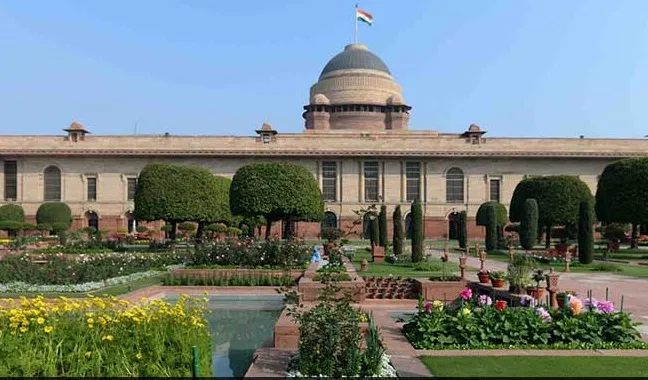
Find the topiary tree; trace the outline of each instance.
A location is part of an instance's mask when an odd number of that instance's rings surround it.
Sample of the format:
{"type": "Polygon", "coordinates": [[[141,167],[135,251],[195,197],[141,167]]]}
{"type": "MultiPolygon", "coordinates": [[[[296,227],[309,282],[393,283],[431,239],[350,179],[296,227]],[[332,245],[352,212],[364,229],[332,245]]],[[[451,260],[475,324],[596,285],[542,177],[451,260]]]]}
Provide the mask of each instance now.
{"type": "Polygon", "coordinates": [[[498,225],[496,207],[488,207],[486,211],[486,243],[485,241],[486,250],[489,251],[496,249],[498,244],[498,225]]]}
{"type": "Polygon", "coordinates": [[[581,201],[591,201],[592,197],[589,187],[577,177],[567,176],[547,176],[523,179],[515,188],[510,207],[510,221],[519,223],[523,218],[526,199],[536,199],[539,214],[538,218],[539,226],[544,227],[546,236],[546,248],[550,248],[551,238],[551,226],[565,226],[577,223],[579,206],[581,201]]]}
{"type": "Polygon", "coordinates": [[[632,223],[631,248],[637,248],[638,224],[648,224],[648,158],[630,158],[617,161],[606,166],[598,181],[595,208],[597,220],[607,223],[632,223]]]}
{"type": "Polygon", "coordinates": [[[460,248],[466,249],[467,245],[467,240],[468,236],[467,229],[467,212],[464,210],[459,213],[458,226],[458,240],[460,248]]]}
{"type": "Polygon", "coordinates": [[[495,208],[497,216],[497,245],[499,249],[503,249],[505,244],[504,235],[504,228],[508,222],[508,213],[504,205],[496,201],[490,201],[482,204],[479,206],[476,216],[476,224],[479,226],[487,226],[487,216],[486,216],[488,208],[495,208]]]}
{"type": "Polygon", "coordinates": [[[378,246],[380,242],[379,243],[380,237],[379,218],[377,215],[373,214],[374,215],[370,215],[369,224],[370,222],[370,242],[371,246],[378,246]]]}
{"type": "Polygon", "coordinates": [[[388,243],[387,230],[387,209],[386,205],[381,205],[380,212],[378,217],[379,229],[379,246],[386,247],[388,243]]]}
{"type": "Polygon", "coordinates": [[[51,225],[53,230],[57,231],[57,232],[69,229],[72,221],[71,209],[67,204],[60,202],[48,202],[42,204],[39,207],[36,214],[37,223],[51,225]]]}
{"type": "Polygon", "coordinates": [[[422,209],[420,204],[417,200],[412,203],[411,210],[411,215],[412,235],[411,239],[412,251],[412,262],[419,262],[423,260],[423,226],[422,209]]]}
{"type": "Polygon", "coordinates": [[[403,251],[403,241],[404,237],[403,220],[400,205],[397,205],[393,214],[393,254],[396,256],[400,256],[403,251]]]}
{"type": "Polygon", "coordinates": [[[267,221],[266,232],[266,239],[270,239],[270,230],[272,223],[281,220],[320,222],[323,216],[324,206],[320,189],[313,175],[304,167],[297,165],[285,163],[260,163],[243,166],[235,174],[230,187],[230,207],[233,214],[245,216],[254,216],[263,215],[267,221]]]}
{"type": "Polygon", "coordinates": [[[19,205],[13,204],[7,204],[0,207],[0,221],[10,221],[22,223],[24,222],[25,216],[23,208],[19,205]]]}
{"type": "Polygon", "coordinates": [[[593,211],[591,202],[584,201],[580,205],[579,210],[578,241],[579,262],[583,264],[589,264],[593,261],[594,239],[594,222],[593,211]]]}
{"type": "Polygon", "coordinates": [[[525,249],[528,250],[532,249],[537,240],[538,232],[538,214],[539,214],[537,201],[534,199],[526,199],[523,210],[523,216],[520,222],[519,229],[519,238],[521,246],[525,249]]]}

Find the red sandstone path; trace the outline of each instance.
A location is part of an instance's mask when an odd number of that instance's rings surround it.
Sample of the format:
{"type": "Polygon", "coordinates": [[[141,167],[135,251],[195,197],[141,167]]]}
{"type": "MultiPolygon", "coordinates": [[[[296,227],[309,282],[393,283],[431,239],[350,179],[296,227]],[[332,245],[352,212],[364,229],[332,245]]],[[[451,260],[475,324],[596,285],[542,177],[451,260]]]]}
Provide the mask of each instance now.
{"type": "MultiPolygon", "coordinates": [[[[589,290],[592,290],[594,298],[605,299],[606,287],[609,292],[609,300],[613,301],[616,309],[620,308],[622,295],[624,299],[623,310],[631,313],[634,320],[644,325],[638,327],[644,336],[648,336],[648,279],[643,279],[602,272],[580,273],[569,273],[559,272],[559,290],[574,290],[580,297],[584,298],[589,290]]],[[[507,271],[507,263],[487,260],[485,264],[485,269],[507,271]]],[[[477,257],[468,257],[467,262],[468,266],[479,268],[481,263],[477,257]]],[[[457,261],[461,254],[450,252],[450,256],[452,261],[457,261]]],[[[438,251],[439,256],[443,253],[438,251]]]]}

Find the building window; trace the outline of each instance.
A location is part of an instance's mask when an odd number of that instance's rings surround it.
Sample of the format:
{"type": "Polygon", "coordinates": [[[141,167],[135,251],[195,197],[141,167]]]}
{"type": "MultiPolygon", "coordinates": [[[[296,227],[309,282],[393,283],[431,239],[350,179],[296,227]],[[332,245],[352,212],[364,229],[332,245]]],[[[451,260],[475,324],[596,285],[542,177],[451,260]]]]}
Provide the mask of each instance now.
{"type": "Polygon", "coordinates": [[[5,200],[9,201],[13,201],[17,200],[17,161],[4,161],[4,194],[5,200]]]}
{"type": "Polygon", "coordinates": [[[61,172],[56,166],[50,166],[45,169],[44,174],[44,201],[61,201],[61,172]]]}
{"type": "Polygon", "coordinates": [[[96,201],[97,197],[97,178],[95,177],[88,177],[86,178],[87,182],[87,201],[91,202],[96,201]]]}
{"type": "Polygon", "coordinates": [[[88,227],[94,228],[95,232],[99,230],[99,220],[98,216],[95,212],[91,211],[87,211],[85,215],[87,220],[87,223],[88,227]]]}
{"type": "Polygon", "coordinates": [[[321,235],[323,235],[324,231],[328,229],[334,229],[338,227],[337,220],[337,216],[332,212],[328,211],[324,213],[324,216],[321,225],[321,235]]]}
{"type": "Polygon", "coordinates": [[[446,203],[464,203],[464,175],[461,169],[457,168],[450,168],[446,174],[446,203]]]}
{"type": "Polygon", "coordinates": [[[379,177],[379,166],[378,162],[372,161],[374,162],[364,162],[364,193],[365,201],[378,201],[379,177]]]}
{"type": "Polygon", "coordinates": [[[500,202],[500,196],[501,180],[499,179],[490,179],[489,187],[490,193],[490,201],[493,201],[500,202]]]}
{"type": "Polygon", "coordinates": [[[127,181],[127,200],[134,200],[135,198],[136,189],[137,185],[137,178],[128,178],[127,181]]]}
{"type": "Polygon", "coordinates": [[[406,201],[411,202],[416,200],[420,200],[420,184],[421,166],[419,162],[406,162],[406,201]]]}
{"type": "Polygon", "coordinates": [[[322,193],[324,201],[328,201],[335,202],[337,199],[337,163],[333,161],[326,161],[322,163],[322,193]]]}

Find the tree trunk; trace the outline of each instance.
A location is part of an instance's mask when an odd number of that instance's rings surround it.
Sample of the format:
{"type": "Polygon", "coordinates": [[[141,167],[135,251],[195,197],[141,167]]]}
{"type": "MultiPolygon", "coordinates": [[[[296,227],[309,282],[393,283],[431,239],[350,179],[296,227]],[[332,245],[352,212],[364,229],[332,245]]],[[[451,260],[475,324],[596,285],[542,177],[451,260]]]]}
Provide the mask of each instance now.
{"type": "Polygon", "coordinates": [[[549,224],[547,227],[546,225],[545,238],[545,247],[546,249],[550,249],[551,247],[551,227],[549,224]]]}
{"type": "Polygon", "coordinates": [[[268,219],[267,221],[265,234],[265,238],[266,240],[270,240],[271,233],[270,232],[272,224],[272,221],[268,219]]]}
{"type": "Polygon", "coordinates": [[[170,221],[171,229],[169,232],[169,239],[175,242],[176,240],[176,235],[177,223],[176,221],[172,221],[171,223],[170,221]]]}
{"type": "Polygon", "coordinates": [[[262,227],[260,224],[256,226],[257,234],[258,237],[260,238],[262,235],[262,227]]]}
{"type": "Polygon", "coordinates": [[[202,241],[202,239],[204,232],[205,223],[203,222],[199,222],[197,227],[196,236],[195,235],[196,242],[198,242],[202,241]]]}
{"type": "Polygon", "coordinates": [[[631,241],[631,249],[637,249],[638,247],[638,224],[634,224],[633,222],[632,226],[631,241]]]}

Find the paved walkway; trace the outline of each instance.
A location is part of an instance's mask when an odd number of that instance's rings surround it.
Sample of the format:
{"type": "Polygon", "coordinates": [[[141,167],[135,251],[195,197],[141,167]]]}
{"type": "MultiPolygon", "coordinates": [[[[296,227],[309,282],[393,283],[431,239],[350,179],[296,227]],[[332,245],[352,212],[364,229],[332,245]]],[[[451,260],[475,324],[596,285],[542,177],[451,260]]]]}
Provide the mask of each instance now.
{"type": "MultiPolygon", "coordinates": [[[[602,272],[580,273],[571,273],[559,272],[559,289],[564,290],[574,290],[580,297],[585,297],[588,291],[592,290],[594,299],[606,299],[606,288],[608,292],[608,299],[612,301],[617,309],[621,307],[621,300],[623,295],[623,310],[631,313],[634,320],[644,325],[638,327],[644,336],[648,336],[648,279],[643,279],[602,272]]],[[[508,263],[487,259],[484,266],[488,270],[506,271],[508,263]]],[[[479,268],[481,263],[477,257],[468,257],[466,265],[479,268]]],[[[457,262],[461,254],[450,251],[449,255],[451,261],[457,262]]],[[[440,249],[437,254],[442,255],[440,249]]]]}

